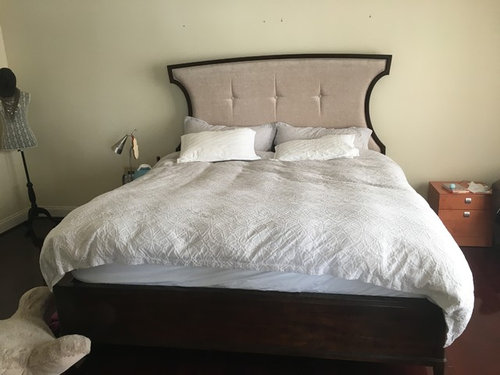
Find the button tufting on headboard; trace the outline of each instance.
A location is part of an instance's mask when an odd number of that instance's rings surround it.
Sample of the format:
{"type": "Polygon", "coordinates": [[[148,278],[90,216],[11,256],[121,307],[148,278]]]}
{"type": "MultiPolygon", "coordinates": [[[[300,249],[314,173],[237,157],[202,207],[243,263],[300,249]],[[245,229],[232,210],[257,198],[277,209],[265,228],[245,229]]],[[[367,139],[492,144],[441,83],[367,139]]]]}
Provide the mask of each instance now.
{"type": "MultiPolygon", "coordinates": [[[[254,125],[276,121],[282,121],[297,126],[345,127],[354,126],[372,128],[369,112],[369,101],[372,89],[378,79],[389,73],[391,56],[385,55],[349,55],[323,54],[321,55],[293,55],[254,57],[211,61],[174,65],[168,67],[171,82],[180,86],[187,98],[189,114],[214,124],[243,126],[254,125]]],[[[385,147],[374,132],[371,147],[385,153],[385,147]]]]}

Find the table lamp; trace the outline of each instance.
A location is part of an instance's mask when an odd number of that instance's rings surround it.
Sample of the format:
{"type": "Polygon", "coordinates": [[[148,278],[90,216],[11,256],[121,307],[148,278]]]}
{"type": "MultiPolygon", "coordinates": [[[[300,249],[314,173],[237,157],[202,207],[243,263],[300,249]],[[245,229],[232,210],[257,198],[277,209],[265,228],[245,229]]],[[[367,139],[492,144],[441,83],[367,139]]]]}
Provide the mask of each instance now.
{"type": "MultiPolygon", "coordinates": [[[[139,156],[139,149],[137,139],[134,134],[138,129],[134,129],[130,134],[126,134],[112,146],[112,149],[115,154],[121,154],[124,148],[126,143],[129,138],[131,139],[131,143],[129,153],[129,169],[126,174],[127,178],[132,175],[133,171],[132,166],[132,157],[137,160],[139,156]]],[[[132,177],[129,178],[132,180],[132,177]]]]}

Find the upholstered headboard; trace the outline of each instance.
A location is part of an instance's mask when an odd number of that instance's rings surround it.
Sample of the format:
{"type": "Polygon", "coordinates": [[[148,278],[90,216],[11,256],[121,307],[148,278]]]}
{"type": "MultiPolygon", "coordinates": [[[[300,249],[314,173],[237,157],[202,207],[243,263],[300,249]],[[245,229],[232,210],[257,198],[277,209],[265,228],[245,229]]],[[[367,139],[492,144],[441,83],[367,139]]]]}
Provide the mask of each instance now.
{"type": "MultiPolygon", "coordinates": [[[[186,96],[189,115],[200,118],[212,124],[222,125],[245,126],[281,121],[296,126],[347,127],[353,126],[373,128],[369,117],[369,101],[374,84],[383,76],[390,73],[391,55],[314,54],[312,55],[286,55],[250,57],[187,63],[168,66],[170,81],[180,87],[186,96]]],[[[385,146],[373,132],[370,148],[385,153],[385,146]]]]}

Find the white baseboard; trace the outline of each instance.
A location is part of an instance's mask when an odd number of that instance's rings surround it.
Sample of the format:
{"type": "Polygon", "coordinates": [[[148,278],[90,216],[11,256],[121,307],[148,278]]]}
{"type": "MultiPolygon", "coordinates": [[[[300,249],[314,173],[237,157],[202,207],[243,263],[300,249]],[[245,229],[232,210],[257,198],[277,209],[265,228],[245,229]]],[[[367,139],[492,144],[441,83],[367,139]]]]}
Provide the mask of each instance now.
{"type": "MultiPolygon", "coordinates": [[[[28,207],[15,213],[5,218],[0,218],[0,234],[22,223],[27,220],[27,218],[29,207],[28,207]]],[[[77,207],[75,206],[46,206],[42,207],[48,210],[50,214],[54,217],[63,217],[77,207]]]]}
{"type": "Polygon", "coordinates": [[[27,220],[27,217],[28,209],[24,209],[26,210],[21,210],[5,218],[0,219],[0,233],[2,233],[22,223],[27,220]]]}

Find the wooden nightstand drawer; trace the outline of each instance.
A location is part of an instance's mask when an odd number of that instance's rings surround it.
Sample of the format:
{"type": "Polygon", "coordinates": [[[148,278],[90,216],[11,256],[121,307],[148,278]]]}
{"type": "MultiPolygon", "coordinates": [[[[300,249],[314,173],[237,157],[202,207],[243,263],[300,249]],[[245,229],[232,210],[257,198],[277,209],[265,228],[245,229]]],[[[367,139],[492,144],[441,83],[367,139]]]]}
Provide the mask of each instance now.
{"type": "Polygon", "coordinates": [[[453,194],[449,193],[440,197],[438,210],[444,209],[483,210],[490,210],[491,204],[491,195],[467,194],[453,194]]]}
{"type": "MultiPolygon", "coordinates": [[[[489,211],[481,210],[439,210],[439,216],[454,238],[468,238],[472,239],[479,238],[484,238],[492,236],[491,215],[489,211]]],[[[463,246],[474,246],[467,243],[463,243],[463,246]]]]}
{"type": "Polygon", "coordinates": [[[461,246],[480,246],[487,247],[492,245],[492,240],[493,236],[492,229],[492,220],[490,210],[439,210],[438,215],[457,243],[461,246]]]}
{"type": "Polygon", "coordinates": [[[491,194],[456,193],[452,193],[442,187],[443,182],[430,182],[429,187],[428,201],[430,205],[438,215],[457,243],[461,246],[491,246],[493,237],[493,227],[492,198],[491,194]]]}

